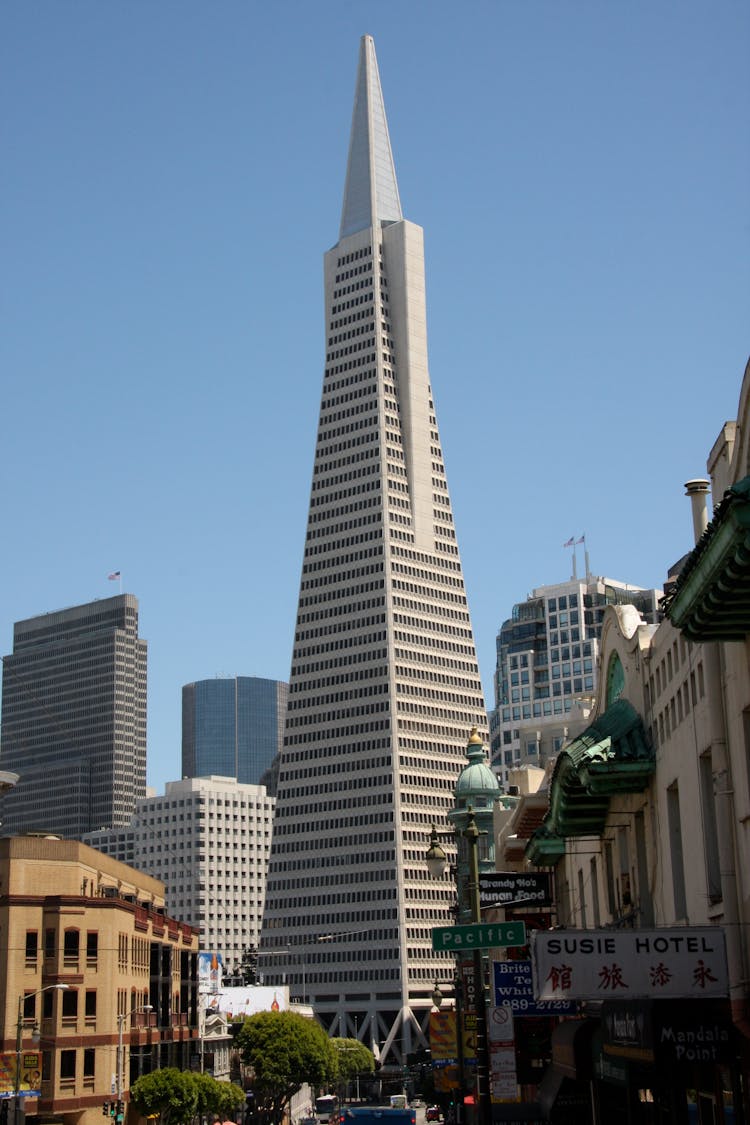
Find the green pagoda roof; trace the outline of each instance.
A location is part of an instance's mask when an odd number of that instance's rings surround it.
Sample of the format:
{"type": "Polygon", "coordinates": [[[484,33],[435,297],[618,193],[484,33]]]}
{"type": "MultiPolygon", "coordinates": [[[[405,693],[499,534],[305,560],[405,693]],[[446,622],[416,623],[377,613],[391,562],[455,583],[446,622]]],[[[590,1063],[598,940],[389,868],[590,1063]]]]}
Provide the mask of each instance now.
{"type": "Polygon", "coordinates": [[[742,641],[750,631],[750,475],[727,490],[712,519],[684,565],[672,592],[665,597],[662,603],[668,618],[690,641],[742,641]]]}
{"type": "Polygon", "coordinates": [[[550,808],[541,827],[533,834],[525,854],[536,865],[554,865],[564,852],[564,838],[600,835],[608,816],[610,798],[615,794],[640,792],[645,788],[654,770],[655,760],[639,715],[626,699],[618,699],[559,754],[550,783],[550,808]]]}

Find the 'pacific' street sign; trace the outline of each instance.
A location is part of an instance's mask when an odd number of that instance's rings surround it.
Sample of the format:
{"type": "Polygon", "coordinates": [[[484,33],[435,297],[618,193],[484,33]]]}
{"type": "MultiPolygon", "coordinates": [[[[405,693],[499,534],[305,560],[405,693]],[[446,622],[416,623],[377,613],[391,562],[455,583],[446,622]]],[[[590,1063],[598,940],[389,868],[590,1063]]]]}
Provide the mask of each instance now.
{"type": "Polygon", "coordinates": [[[500,923],[480,923],[432,928],[432,949],[436,951],[457,951],[522,946],[526,944],[526,930],[525,923],[518,921],[500,923]]]}

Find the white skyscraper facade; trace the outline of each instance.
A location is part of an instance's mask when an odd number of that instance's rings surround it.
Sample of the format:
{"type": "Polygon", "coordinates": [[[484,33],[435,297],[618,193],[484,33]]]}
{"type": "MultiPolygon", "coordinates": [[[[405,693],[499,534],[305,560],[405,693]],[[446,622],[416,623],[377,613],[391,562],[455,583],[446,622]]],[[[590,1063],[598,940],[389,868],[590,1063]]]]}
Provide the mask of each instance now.
{"type": "Polygon", "coordinates": [[[134,821],[125,829],[87,833],[85,840],[89,845],[161,880],[165,885],[167,914],[200,929],[202,950],[219,953],[226,969],[239,964],[244,950],[259,943],[272,829],[274,799],[269,797],[264,786],[239,783],[234,779],[211,776],[167,782],[163,796],[150,796],[138,802],[134,821]]]}
{"type": "Polygon", "coordinates": [[[510,618],[504,622],[496,638],[495,707],[490,716],[490,743],[492,767],[503,785],[508,785],[510,771],[521,763],[542,766],[587,726],[596,691],[602,622],[606,605],[634,604],[648,623],[657,623],[660,590],[650,590],[588,573],[588,554],[586,578],[573,577],[566,582],[535,588],[525,601],[515,604],[510,618]]]}
{"type": "Polygon", "coordinates": [[[431,824],[444,827],[472,726],[486,732],[487,721],[428,372],[423,232],[402,216],[373,42],[367,35],[361,43],[340,235],[324,262],[327,351],[282,752],[262,940],[264,974],[289,951],[283,971],[297,993],[304,989],[319,1018],[336,1035],[356,1034],[385,1059],[399,1059],[425,1021],[435,980],[452,971],[449,960],[431,950],[431,928],[450,923],[451,885],[431,879],[424,864],[431,824]]]}

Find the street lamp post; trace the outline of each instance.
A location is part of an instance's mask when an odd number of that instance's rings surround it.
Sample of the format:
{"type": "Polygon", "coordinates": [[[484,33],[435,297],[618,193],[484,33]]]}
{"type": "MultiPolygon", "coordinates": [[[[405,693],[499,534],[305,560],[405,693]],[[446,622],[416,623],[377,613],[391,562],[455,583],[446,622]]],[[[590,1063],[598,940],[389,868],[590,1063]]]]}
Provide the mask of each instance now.
{"type": "MultiPolygon", "coordinates": [[[[473,964],[476,1016],[476,1090],[478,1105],[478,1115],[481,1125],[492,1125],[492,1108],[490,1082],[489,1052],[483,956],[481,949],[475,949],[473,956],[473,964]]],[[[469,807],[466,826],[460,834],[467,841],[469,862],[467,890],[472,923],[481,923],[478,846],[480,831],[476,823],[473,809],[469,807]]],[[[427,866],[432,875],[438,877],[444,875],[447,864],[447,858],[439,842],[440,836],[433,824],[430,837],[430,846],[426,855],[427,866]]],[[[446,834],[444,838],[455,839],[455,834],[446,834]]],[[[450,870],[455,879],[457,872],[455,867],[450,870]]]]}
{"type": "MultiPolygon", "coordinates": [[[[18,999],[18,1006],[16,1032],[14,1099],[14,1125],[18,1125],[20,1105],[21,1071],[21,1064],[23,1033],[23,1021],[24,1017],[23,1010],[26,1000],[30,999],[50,990],[67,990],[70,986],[66,983],[55,983],[30,993],[22,993],[18,999]]],[[[38,1034],[38,1029],[35,1021],[32,1036],[36,1033],[38,1034]]]]}
{"type": "Polygon", "coordinates": [[[127,1012],[117,1014],[118,1030],[117,1064],[116,1069],[117,1080],[116,1085],[117,1104],[116,1121],[122,1123],[124,1116],[123,1094],[124,1084],[123,1080],[124,1058],[124,1023],[130,1017],[139,1013],[151,1012],[154,1008],[149,1003],[140,1007],[134,1008],[127,1012]]]}

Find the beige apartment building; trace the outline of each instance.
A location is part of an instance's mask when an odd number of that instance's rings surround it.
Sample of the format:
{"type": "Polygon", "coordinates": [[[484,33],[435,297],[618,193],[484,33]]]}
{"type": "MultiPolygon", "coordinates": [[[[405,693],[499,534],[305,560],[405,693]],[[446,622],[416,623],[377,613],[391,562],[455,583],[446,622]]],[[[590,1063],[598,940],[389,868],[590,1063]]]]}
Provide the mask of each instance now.
{"type": "Polygon", "coordinates": [[[165,915],[164,884],[79,842],[50,837],[12,837],[0,839],[0,1009],[3,1021],[0,1090],[9,1099],[9,1120],[18,1125],[24,1116],[65,1125],[101,1125],[103,1104],[121,1098],[127,1104],[130,1086],[140,1074],[165,1065],[188,1069],[197,1051],[197,971],[198,931],[165,915]]]}
{"type": "MultiPolygon", "coordinates": [[[[744,375],[737,419],[724,423],[707,459],[708,479],[691,479],[685,486],[692,508],[694,545],[670,571],[660,624],[648,624],[633,605],[606,608],[601,633],[599,690],[590,726],[561,749],[548,780],[544,818],[524,800],[532,833],[522,828],[520,811],[515,814],[517,850],[531,866],[549,869],[556,881],[556,933],[533,935],[532,954],[537,989],[542,998],[583,1003],[588,1018],[563,1034],[579,1038],[572,1053],[551,1051],[558,1074],[572,1078],[595,1109],[594,1122],[696,1122],[706,1125],[750,1112],[750,607],[750,363],[744,375]]],[[[690,546],[688,509],[685,505],[685,546],[690,546]]]]}

